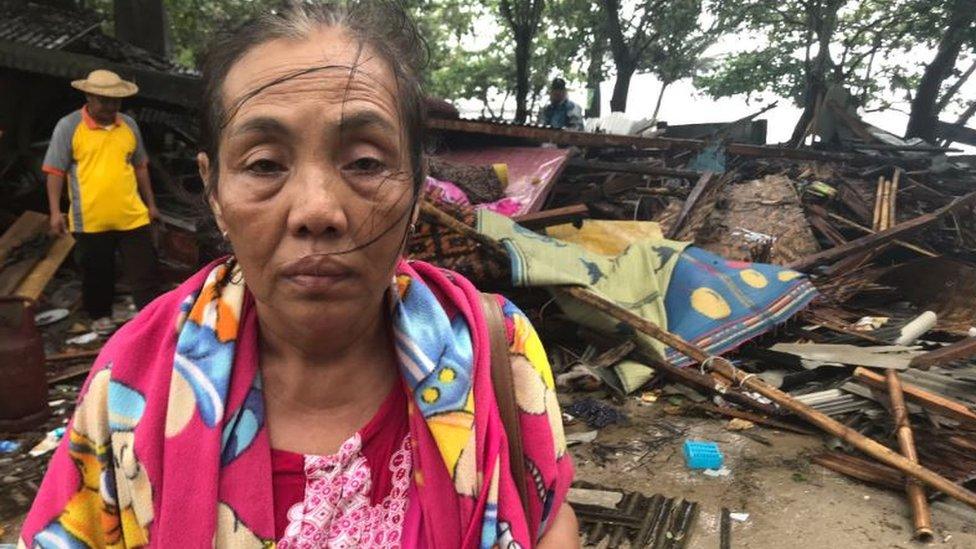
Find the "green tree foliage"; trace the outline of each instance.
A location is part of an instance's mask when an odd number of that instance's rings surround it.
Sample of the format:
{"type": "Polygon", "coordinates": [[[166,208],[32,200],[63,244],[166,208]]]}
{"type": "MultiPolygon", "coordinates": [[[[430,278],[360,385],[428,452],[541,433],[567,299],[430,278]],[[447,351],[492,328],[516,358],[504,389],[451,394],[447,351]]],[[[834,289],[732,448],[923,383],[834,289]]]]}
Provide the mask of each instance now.
{"type": "Polygon", "coordinates": [[[714,41],[720,28],[718,24],[706,25],[703,20],[704,9],[703,0],[653,0],[646,2],[625,3],[618,0],[601,0],[600,4],[605,21],[605,27],[616,71],[613,95],[610,102],[612,111],[625,111],[631,78],[637,72],[651,72],[657,74],[664,83],[661,94],[667,86],[676,81],[694,75],[700,66],[701,55],[714,41]]]}
{"type": "MultiPolygon", "coordinates": [[[[830,85],[839,84],[851,90],[862,107],[871,110],[890,108],[892,92],[911,101],[920,89],[927,68],[933,60],[914,62],[912,54],[921,45],[938,49],[946,40],[953,5],[970,4],[969,15],[975,13],[970,0],[719,0],[714,9],[726,31],[738,37],[742,46],[723,58],[710,70],[696,78],[695,84],[714,97],[771,92],[790,99],[805,110],[794,131],[792,142],[801,140],[819,102],[830,85]]],[[[955,68],[941,74],[935,87],[949,90],[966,73],[955,68]]],[[[972,51],[974,39],[962,40],[962,50],[972,51]]],[[[934,105],[946,107],[937,99],[934,105]]]]}

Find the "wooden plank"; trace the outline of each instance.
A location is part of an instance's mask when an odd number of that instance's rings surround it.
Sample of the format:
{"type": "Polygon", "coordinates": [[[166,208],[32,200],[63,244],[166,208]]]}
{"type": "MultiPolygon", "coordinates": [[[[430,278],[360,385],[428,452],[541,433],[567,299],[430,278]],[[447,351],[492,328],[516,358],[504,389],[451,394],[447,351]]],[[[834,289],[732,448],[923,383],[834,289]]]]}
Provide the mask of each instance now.
{"type": "Polygon", "coordinates": [[[816,432],[812,431],[781,421],[765,417],[761,415],[732,408],[723,408],[712,404],[696,403],[692,403],[689,407],[707,412],[714,413],[725,416],[742,419],[772,428],[789,431],[797,434],[808,435],[816,435],[816,432]]]}
{"type": "Polygon", "coordinates": [[[40,297],[45,288],[60,266],[69,255],[75,244],[75,240],[71,234],[65,234],[58,237],[51,245],[47,252],[20,283],[14,293],[16,295],[36,300],[40,297]]]}
{"type": "Polygon", "coordinates": [[[802,271],[822,264],[836,261],[844,257],[891,242],[910,233],[921,229],[939,220],[946,215],[955,211],[972,205],[976,200],[976,192],[975,192],[956,199],[951,203],[933,212],[927,213],[882,231],[853,240],[844,245],[839,246],[826,250],[791,263],[789,267],[795,270],[802,271]]]}
{"type": "Polygon", "coordinates": [[[21,282],[41,259],[41,256],[30,257],[7,266],[0,273],[0,296],[4,296],[11,295],[17,288],[21,282]]]}
{"type": "Polygon", "coordinates": [[[628,173],[644,175],[696,179],[701,176],[702,172],[691,170],[671,168],[664,166],[657,166],[636,162],[609,162],[577,158],[569,159],[568,167],[586,170],[628,173]]]}
{"type": "Polygon", "coordinates": [[[928,352],[916,357],[911,361],[910,366],[916,368],[923,369],[927,369],[933,366],[949,363],[958,360],[967,359],[976,355],[976,337],[969,337],[938,349],[928,352]]]}
{"type": "MultiPolygon", "coordinates": [[[[970,426],[976,427],[976,414],[963,404],[907,383],[902,383],[902,389],[906,399],[932,412],[961,422],[970,426]]],[[[859,367],[853,372],[853,379],[870,388],[885,391],[886,387],[885,377],[868,369],[859,367]]]]}
{"type": "Polygon", "coordinates": [[[48,228],[48,216],[34,211],[26,211],[21,215],[9,229],[0,236],[0,265],[8,257],[9,253],[22,244],[32,239],[38,234],[45,232],[48,228]]]}
{"type": "MultiPolygon", "coordinates": [[[[846,226],[868,234],[875,234],[875,231],[869,228],[831,212],[827,212],[820,206],[811,204],[807,206],[811,212],[818,211],[823,211],[829,218],[846,226]]],[[[929,250],[902,240],[894,239],[893,243],[904,248],[929,257],[938,257],[938,254],[929,250]]]]}
{"type": "Polygon", "coordinates": [[[875,463],[865,459],[836,452],[829,452],[810,458],[813,462],[838,473],[872,484],[894,490],[901,490],[904,485],[903,477],[895,470],[875,463]]]}
{"type": "Polygon", "coordinates": [[[38,254],[6,265],[3,264],[12,259],[11,255],[20,247],[45,234],[48,229],[48,216],[32,211],[26,211],[15,222],[0,238],[0,296],[10,295],[40,260],[42,256],[38,254]]]}
{"type": "Polygon", "coordinates": [[[702,174],[689,196],[685,201],[677,217],[668,230],[666,237],[670,239],[674,239],[679,235],[685,224],[689,215],[693,210],[696,204],[710,187],[712,182],[716,179],[714,173],[709,171],[702,174]]]}
{"type": "Polygon", "coordinates": [[[847,243],[847,239],[822,216],[813,213],[813,211],[808,209],[810,213],[807,219],[811,226],[826,237],[834,246],[845,244],[847,243]]]}
{"type": "MultiPolygon", "coordinates": [[[[428,120],[427,128],[431,130],[449,131],[517,138],[546,143],[584,147],[617,147],[656,148],[670,150],[702,150],[710,143],[706,140],[591,133],[587,132],[456,119],[432,119],[428,120]]],[[[887,157],[880,158],[876,155],[841,153],[742,143],[729,143],[724,147],[727,153],[735,155],[769,158],[784,158],[830,162],[838,162],[854,165],[876,165],[881,161],[908,167],[928,167],[931,163],[930,159],[887,157]]]]}
{"type": "Polygon", "coordinates": [[[583,204],[577,204],[518,216],[512,219],[518,224],[533,230],[574,221],[589,217],[589,210],[587,206],[583,204]]]}

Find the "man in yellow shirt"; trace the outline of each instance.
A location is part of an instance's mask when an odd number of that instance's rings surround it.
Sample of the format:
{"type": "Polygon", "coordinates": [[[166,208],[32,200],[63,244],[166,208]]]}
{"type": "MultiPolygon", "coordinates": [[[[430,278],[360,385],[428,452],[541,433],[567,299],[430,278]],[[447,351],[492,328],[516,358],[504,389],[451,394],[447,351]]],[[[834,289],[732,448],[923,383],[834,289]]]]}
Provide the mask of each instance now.
{"type": "Polygon", "coordinates": [[[111,318],[115,278],[115,252],[120,251],[136,305],[141,309],[158,294],[157,262],[149,228],[150,220],[158,217],[148,171],[148,160],[138,127],[133,119],[119,112],[122,98],[134,96],[138,91],[138,86],[105,69],[90,72],[87,79],[73,81],[72,86],[86,93],[86,105],[62,118],[56,126],[42,168],[46,174],[52,233],[59,234],[70,230],[76,237],[83,279],[82,286],[83,303],[96,331],[109,332],[114,326],[111,318]],[[70,205],[67,224],[60,211],[61,194],[67,180],[70,205]]]}

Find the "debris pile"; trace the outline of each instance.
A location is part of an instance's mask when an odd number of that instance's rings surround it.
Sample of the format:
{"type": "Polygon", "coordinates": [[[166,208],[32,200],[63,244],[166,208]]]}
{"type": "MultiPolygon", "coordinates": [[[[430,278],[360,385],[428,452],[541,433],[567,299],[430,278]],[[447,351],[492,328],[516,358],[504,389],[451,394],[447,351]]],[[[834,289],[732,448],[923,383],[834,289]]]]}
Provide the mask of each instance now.
{"type": "MultiPolygon", "coordinates": [[[[828,449],[812,461],[850,477],[908,493],[917,539],[932,539],[927,501],[948,496],[973,506],[976,465],[971,457],[976,433],[976,272],[972,263],[976,249],[974,166],[937,148],[905,144],[856,143],[843,150],[796,149],[728,142],[720,133],[702,140],[594,134],[457,119],[431,121],[450,146],[445,157],[471,157],[490,143],[493,164],[519,158],[530,144],[553,143],[567,156],[557,172],[531,182],[546,199],[509,216],[517,226],[497,230],[497,210],[476,201],[461,201],[431,185],[421,212],[422,227],[409,243],[413,255],[460,271],[484,287],[502,291],[529,310],[553,360],[557,383],[576,394],[576,406],[588,407],[594,390],[618,401],[668,385],[681,384],[714,401],[685,404],[686,409],[809,434],[804,422],[824,433],[828,449]],[[647,261],[644,278],[653,278],[660,269],[673,269],[646,299],[664,301],[664,312],[629,305],[646,281],[619,275],[639,247],[660,250],[677,240],[691,247],[668,246],[668,253],[694,259],[707,273],[693,282],[708,291],[690,291],[691,314],[669,299],[692,280],[680,264],[668,268],[668,258],[647,261]],[[774,287],[777,281],[805,280],[815,289],[807,300],[798,289],[779,291],[771,302],[755,296],[774,287]],[[710,331],[703,335],[688,328],[689,318],[700,314],[710,331]],[[750,311],[735,329],[721,320],[735,317],[740,306],[750,311]],[[578,279],[563,254],[587,265],[578,279]],[[799,303],[789,313],[770,319],[784,302],[799,303]]],[[[508,184],[533,175],[509,169],[508,184]]]]}

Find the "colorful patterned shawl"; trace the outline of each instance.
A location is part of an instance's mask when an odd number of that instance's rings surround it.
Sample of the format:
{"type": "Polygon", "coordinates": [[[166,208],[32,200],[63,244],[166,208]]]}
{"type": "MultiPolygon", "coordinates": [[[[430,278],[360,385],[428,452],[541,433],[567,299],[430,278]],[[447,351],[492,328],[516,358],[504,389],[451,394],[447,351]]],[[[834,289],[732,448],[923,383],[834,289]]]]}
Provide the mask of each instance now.
{"type": "MultiPolygon", "coordinates": [[[[258,363],[256,311],[238,271],[230,272],[226,263],[214,263],[153,303],[107,343],[96,361],[64,440],[56,452],[22,532],[23,545],[45,547],[274,547],[270,452],[258,363]]],[[[411,397],[409,413],[413,448],[414,478],[424,519],[425,543],[434,549],[465,547],[532,547],[563,500],[572,478],[551,372],[541,342],[524,315],[513,304],[503,301],[530,483],[528,512],[523,512],[509,466],[508,444],[491,388],[488,334],[476,289],[465,279],[427,264],[401,262],[391,292],[396,351],[411,397]]]]}

